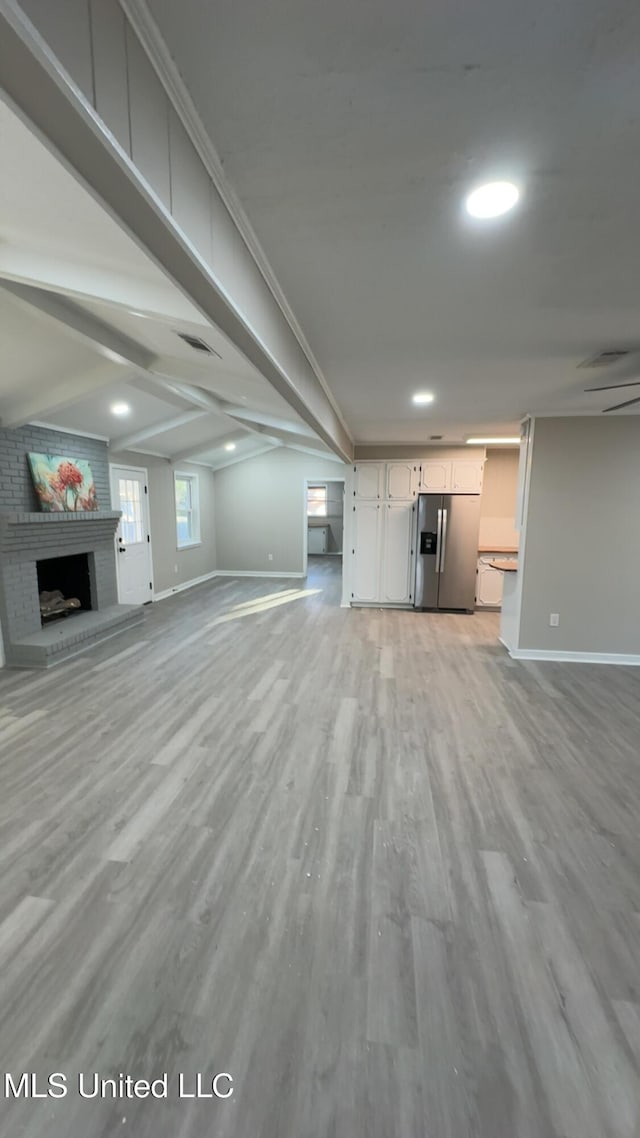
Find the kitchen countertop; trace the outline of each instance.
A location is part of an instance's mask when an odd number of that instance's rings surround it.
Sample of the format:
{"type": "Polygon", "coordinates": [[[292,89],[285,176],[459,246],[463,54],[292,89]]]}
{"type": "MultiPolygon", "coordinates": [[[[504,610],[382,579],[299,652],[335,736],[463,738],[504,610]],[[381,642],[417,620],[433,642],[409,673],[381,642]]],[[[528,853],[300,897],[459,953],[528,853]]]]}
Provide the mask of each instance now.
{"type": "Polygon", "coordinates": [[[501,553],[518,554],[518,546],[506,546],[482,544],[478,546],[478,552],[483,553],[501,553]]]}
{"type": "Polygon", "coordinates": [[[505,572],[517,572],[518,568],[518,564],[517,560],[495,559],[489,562],[490,567],[505,572]]]}

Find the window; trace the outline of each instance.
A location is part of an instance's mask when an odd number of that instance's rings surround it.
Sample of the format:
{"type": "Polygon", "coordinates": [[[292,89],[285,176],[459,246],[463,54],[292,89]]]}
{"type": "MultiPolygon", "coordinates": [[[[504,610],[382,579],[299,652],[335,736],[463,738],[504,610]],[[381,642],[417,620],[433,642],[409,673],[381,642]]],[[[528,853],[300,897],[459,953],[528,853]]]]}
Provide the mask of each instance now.
{"type": "Polygon", "coordinates": [[[139,479],[118,478],[119,505],[122,512],[120,531],[124,545],[131,545],[140,543],[144,541],[143,517],[140,490],[141,484],[139,479]]]}
{"type": "Polygon", "coordinates": [[[327,486],[324,484],[307,485],[307,517],[327,517],[327,486]]]}
{"type": "Polygon", "coordinates": [[[175,472],[174,477],[176,517],[177,545],[178,549],[200,544],[199,484],[197,475],[175,472]]]}

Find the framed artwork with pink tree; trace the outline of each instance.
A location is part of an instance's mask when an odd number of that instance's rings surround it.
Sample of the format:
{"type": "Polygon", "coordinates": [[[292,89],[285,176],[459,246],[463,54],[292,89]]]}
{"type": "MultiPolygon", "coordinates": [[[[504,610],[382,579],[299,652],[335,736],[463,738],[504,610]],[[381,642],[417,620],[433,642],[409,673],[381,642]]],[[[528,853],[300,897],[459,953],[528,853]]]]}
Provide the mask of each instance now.
{"type": "Polygon", "coordinates": [[[94,511],[99,508],[90,464],[84,460],[34,453],[28,453],[28,459],[34,486],[41,510],[48,512],[75,512],[94,511]]]}

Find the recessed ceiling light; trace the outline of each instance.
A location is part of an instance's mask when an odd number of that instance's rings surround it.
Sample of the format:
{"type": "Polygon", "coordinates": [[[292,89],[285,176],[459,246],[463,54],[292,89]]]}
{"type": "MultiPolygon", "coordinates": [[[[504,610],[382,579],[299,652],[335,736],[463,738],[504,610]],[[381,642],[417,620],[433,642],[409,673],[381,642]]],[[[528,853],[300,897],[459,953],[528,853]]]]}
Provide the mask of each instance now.
{"type": "Polygon", "coordinates": [[[518,202],[520,193],[516,185],[510,182],[492,182],[478,187],[470,193],[466,200],[466,208],[468,213],[475,218],[486,219],[497,217],[511,210],[518,202]]]}
{"type": "Polygon", "coordinates": [[[224,449],[227,451],[231,452],[235,450],[237,445],[233,442],[229,442],[224,445],[224,449]]]}
{"type": "Polygon", "coordinates": [[[423,405],[430,404],[434,399],[434,394],[427,392],[418,392],[413,395],[412,400],[414,404],[419,405],[423,405]]]}
{"type": "Polygon", "coordinates": [[[117,416],[125,416],[129,414],[131,409],[129,404],[123,401],[112,403],[110,409],[113,414],[117,416]]]}
{"type": "Polygon", "coordinates": [[[498,445],[502,444],[509,445],[520,445],[520,437],[485,437],[483,438],[468,438],[466,441],[467,445],[498,445]]]}

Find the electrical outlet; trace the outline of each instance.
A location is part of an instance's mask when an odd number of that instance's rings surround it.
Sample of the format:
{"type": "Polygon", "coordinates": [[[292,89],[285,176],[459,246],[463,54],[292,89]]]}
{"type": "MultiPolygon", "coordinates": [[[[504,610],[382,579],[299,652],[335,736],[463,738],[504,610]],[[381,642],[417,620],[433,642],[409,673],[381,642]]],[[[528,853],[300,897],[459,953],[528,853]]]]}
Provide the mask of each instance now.
{"type": "Polygon", "coordinates": [[[268,554],[268,559],[269,561],[273,561],[273,554],[271,553],[268,554]]]}
{"type": "Polygon", "coordinates": [[[178,574],[178,565],[176,564],[174,564],[174,573],[178,574]]]}
{"type": "Polygon", "coordinates": [[[549,617],[549,625],[552,627],[558,627],[560,622],[560,617],[558,613],[551,613],[549,617]]]}

